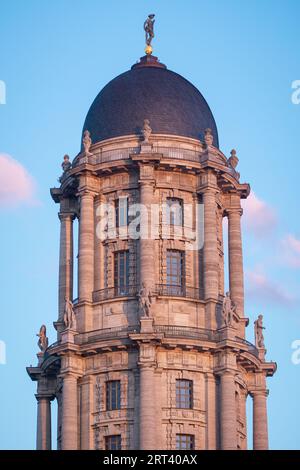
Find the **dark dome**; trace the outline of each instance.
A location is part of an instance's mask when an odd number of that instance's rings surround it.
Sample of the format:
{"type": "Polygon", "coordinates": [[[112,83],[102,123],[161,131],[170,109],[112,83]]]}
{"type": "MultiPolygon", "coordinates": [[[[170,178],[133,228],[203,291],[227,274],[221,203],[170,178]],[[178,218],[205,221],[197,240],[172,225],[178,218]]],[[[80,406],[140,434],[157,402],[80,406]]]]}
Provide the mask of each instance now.
{"type": "Polygon", "coordinates": [[[218,147],[218,136],[216,124],[211,111],[206,101],[199,91],[188,81],[178,74],[170,71],[153,56],[148,57],[144,56],[139,63],[133,66],[131,70],[119,75],[106,85],[98,95],[90,108],[85,121],[83,131],[89,130],[93,143],[115,137],[136,134],[140,134],[144,119],[149,119],[153,133],[177,135],[203,140],[205,128],[211,128],[214,139],[214,145],[218,147]]]}

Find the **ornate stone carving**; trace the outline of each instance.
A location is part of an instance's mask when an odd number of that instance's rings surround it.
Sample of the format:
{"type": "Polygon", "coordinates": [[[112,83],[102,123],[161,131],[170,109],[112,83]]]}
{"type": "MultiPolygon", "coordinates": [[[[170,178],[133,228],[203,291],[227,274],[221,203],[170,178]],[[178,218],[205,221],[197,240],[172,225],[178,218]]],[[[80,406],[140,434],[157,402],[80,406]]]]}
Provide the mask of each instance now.
{"type": "Polygon", "coordinates": [[[226,291],[226,295],[223,300],[222,315],[223,322],[223,326],[230,327],[234,326],[233,325],[234,315],[236,308],[235,304],[232,301],[230,297],[230,293],[226,291]]]}
{"type": "Polygon", "coordinates": [[[86,130],[84,131],[83,144],[86,156],[92,155],[92,152],[91,154],[90,150],[92,143],[92,141],[90,133],[88,130],[86,130]]]}
{"type": "Polygon", "coordinates": [[[255,340],[255,344],[257,348],[265,349],[263,330],[265,328],[263,325],[263,315],[259,314],[258,319],[254,322],[255,340]]]}
{"type": "Polygon", "coordinates": [[[141,288],[138,294],[139,302],[139,307],[140,313],[142,317],[150,317],[152,300],[152,294],[150,289],[143,283],[141,288]]]}
{"type": "Polygon", "coordinates": [[[145,118],[143,126],[142,133],[144,139],[143,143],[145,144],[149,144],[149,139],[152,133],[152,129],[150,125],[150,122],[147,118],[146,120],[145,118]]]}
{"type": "Polygon", "coordinates": [[[65,154],[67,155],[64,155],[63,161],[61,166],[63,170],[64,173],[70,170],[72,166],[72,164],[71,164],[69,155],[65,154]]]}
{"type": "Polygon", "coordinates": [[[37,343],[40,350],[44,353],[48,347],[48,338],[46,335],[46,326],[44,325],[42,325],[38,334],[37,335],[39,338],[38,343],[37,343]]]}
{"type": "Polygon", "coordinates": [[[76,324],[76,318],[73,307],[73,303],[66,297],[65,298],[64,318],[63,319],[66,329],[69,329],[76,330],[77,325],[76,324]]]}
{"type": "Polygon", "coordinates": [[[235,176],[239,181],[240,175],[241,174],[236,171],[236,168],[239,162],[239,160],[236,154],[236,150],[232,149],[234,150],[231,150],[231,155],[228,159],[227,162],[229,167],[234,173],[235,176]]]}
{"type": "Polygon", "coordinates": [[[208,147],[213,145],[213,137],[212,130],[209,128],[208,127],[205,131],[205,136],[204,138],[206,146],[208,147]]]}

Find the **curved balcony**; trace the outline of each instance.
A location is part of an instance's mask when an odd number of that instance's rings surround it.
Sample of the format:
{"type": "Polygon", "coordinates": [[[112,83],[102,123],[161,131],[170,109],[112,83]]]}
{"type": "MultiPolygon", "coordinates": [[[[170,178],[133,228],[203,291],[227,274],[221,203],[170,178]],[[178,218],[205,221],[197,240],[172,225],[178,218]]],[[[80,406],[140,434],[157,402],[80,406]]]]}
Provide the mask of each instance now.
{"type": "Polygon", "coordinates": [[[93,292],[93,301],[95,302],[99,302],[116,298],[129,297],[135,297],[137,294],[138,290],[138,286],[134,285],[130,286],[118,287],[111,287],[103,289],[96,291],[93,292]]]}
{"type": "Polygon", "coordinates": [[[176,297],[182,297],[190,299],[199,300],[203,300],[204,296],[203,289],[187,286],[182,286],[163,284],[157,284],[156,287],[155,293],[157,296],[176,297]]]}

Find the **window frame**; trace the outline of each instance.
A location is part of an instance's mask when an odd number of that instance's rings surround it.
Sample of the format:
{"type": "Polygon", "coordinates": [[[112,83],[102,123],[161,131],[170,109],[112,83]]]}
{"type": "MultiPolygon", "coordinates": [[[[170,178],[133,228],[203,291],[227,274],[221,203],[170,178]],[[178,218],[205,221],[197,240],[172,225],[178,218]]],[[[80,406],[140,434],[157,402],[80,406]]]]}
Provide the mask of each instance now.
{"type": "Polygon", "coordinates": [[[193,380],[187,379],[176,379],[176,408],[179,409],[193,409],[194,405],[193,386],[193,380]]]}
{"type": "Polygon", "coordinates": [[[176,435],[176,450],[195,450],[195,435],[193,434],[187,434],[179,433],[177,434],[176,435]],[[189,446],[188,443],[188,439],[186,438],[190,438],[189,446]]]}
{"type": "Polygon", "coordinates": [[[129,250],[122,250],[114,252],[114,286],[116,294],[120,294],[124,295],[124,294],[128,293],[129,283],[129,250]],[[122,267],[121,263],[124,259],[124,264],[122,267]]]}
{"type": "Polygon", "coordinates": [[[111,435],[105,436],[105,450],[122,450],[122,435],[120,434],[114,434],[116,435],[111,435]],[[112,442],[115,438],[116,440],[116,445],[114,446],[112,446],[112,442]]]}
{"type": "Polygon", "coordinates": [[[167,220],[167,224],[172,227],[184,227],[184,201],[182,198],[172,197],[167,197],[166,200],[166,208],[167,212],[166,216],[167,220]],[[179,215],[180,219],[178,222],[180,223],[174,223],[177,221],[175,220],[176,210],[174,214],[174,212],[171,208],[172,205],[178,205],[180,208],[179,215]]]}
{"type": "Polygon", "coordinates": [[[106,411],[111,411],[120,410],[121,408],[121,381],[119,380],[107,380],[105,390],[106,394],[106,398],[105,402],[106,406],[106,411]],[[116,386],[115,391],[113,388],[113,384],[117,385],[116,386]]]}
{"type": "Polygon", "coordinates": [[[176,295],[184,293],[185,285],[185,253],[183,250],[179,250],[167,249],[166,260],[166,281],[167,287],[171,295],[173,294],[176,295]]]}

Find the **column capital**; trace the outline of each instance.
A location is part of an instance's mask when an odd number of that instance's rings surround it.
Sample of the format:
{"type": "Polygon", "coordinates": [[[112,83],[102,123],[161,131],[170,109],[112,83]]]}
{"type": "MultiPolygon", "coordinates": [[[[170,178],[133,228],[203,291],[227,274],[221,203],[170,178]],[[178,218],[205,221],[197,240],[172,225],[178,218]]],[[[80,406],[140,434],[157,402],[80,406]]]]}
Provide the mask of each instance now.
{"type": "Polygon", "coordinates": [[[231,214],[239,214],[241,217],[243,214],[243,209],[240,207],[231,207],[229,208],[225,208],[225,213],[229,218],[231,214]]]}
{"type": "Polygon", "coordinates": [[[38,402],[42,400],[53,401],[55,398],[55,394],[53,393],[42,393],[44,392],[35,394],[35,397],[38,402]]]}
{"type": "Polygon", "coordinates": [[[249,390],[249,393],[252,398],[256,397],[257,396],[261,396],[267,398],[269,394],[269,390],[267,389],[261,389],[259,390],[249,390]]]}
{"type": "Polygon", "coordinates": [[[98,195],[98,192],[90,188],[85,187],[78,189],[77,196],[81,197],[79,198],[85,197],[89,197],[93,198],[98,195]]]}
{"type": "Polygon", "coordinates": [[[68,219],[74,220],[76,217],[76,213],[71,211],[69,212],[60,212],[59,211],[58,216],[60,220],[60,221],[68,219]]]}

